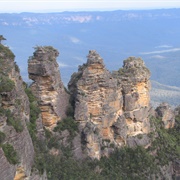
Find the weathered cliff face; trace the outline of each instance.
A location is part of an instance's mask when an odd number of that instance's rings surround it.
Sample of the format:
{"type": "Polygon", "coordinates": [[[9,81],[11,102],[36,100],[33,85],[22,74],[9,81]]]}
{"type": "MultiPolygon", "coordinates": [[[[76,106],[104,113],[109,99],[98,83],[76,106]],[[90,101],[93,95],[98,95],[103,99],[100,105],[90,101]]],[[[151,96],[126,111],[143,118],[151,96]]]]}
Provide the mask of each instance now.
{"type": "Polygon", "coordinates": [[[1,65],[0,70],[0,129],[1,135],[4,134],[3,141],[1,138],[0,157],[0,178],[3,179],[10,180],[14,179],[19,180],[26,177],[30,176],[31,169],[33,162],[34,154],[34,150],[31,138],[27,129],[27,124],[29,121],[29,102],[24,90],[23,86],[23,82],[19,73],[19,70],[17,66],[14,62],[14,56],[12,52],[7,48],[1,45],[0,46],[0,61],[1,65]],[[9,156],[9,158],[15,158],[8,160],[5,155],[5,151],[11,146],[17,154],[16,156],[14,153],[13,157],[9,156]]]}
{"type": "Polygon", "coordinates": [[[75,103],[75,119],[80,122],[87,142],[87,146],[88,152],[91,157],[100,158],[100,145],[102,139],[106,139],[113,140],[113,133],[111,129],[112,124],[114,123],[118,115],[122,113],[122,100],[121,91],[117,87],[117,80],[113,78],[111,74],[105,67],[102,58],[94,51],[90,51],[88,57],[87,63],[79,67],[79,71],[73,74],[71,80],[68,85],[70,92],[73,94],[75,103]]]}
{"type": "Polygon", "coordinates": [[[142,143],[147,146],[148,142],[148,141],[146,136],[142,136],[144,140],[143,142],[135,140],[137,138],[131,138],[134,137],[140,134],[144,135],[148,133],[149,133],[150,129],[149,118],[149,113],[151,109],[150,104],[150,97],[149,93],[150,89],[150,71],[146,68],[144,63],[142,59],[133,57],[129,57],[128,59],[124,61],[124,63],[123,68],[119,69],[119,71],[114,73],[114,77],[118,79],[119,85],[122,89],[123,99],[123,107],[125,120],[127,127],[127,136],[129,137],[127,142],[131,147],[134,143],[137,144],[142,145],[142,143]]]}
{"type": "Polygon", "coordinates": [[[59,54],[59,52],[55,49],[49,46],[44,46],[46,47],[37,47],[36,50],[31,58],[28,63],[28,66],[29,78],[33,80],[34,81],[31,86],[31,88],[33,92],[36,96],[38,98],[41,111],[42,121],[43,121],[43,125],[48,128],[51,129],[55,126],[58,121],[65,117],[66,109],[68,104],[69,98],[69,97],[65,90],[62,82],[60,76],[59,67],[57,61],[56,63],[56,58],[59,54]]]}
{"type": "Polygon", "coordinates": [[[79,67],[78,72],[73,74],[68,85],[70,92],[75,103],[75,119],[80,122],[82,132],[89,156],[93,158],[100,158],[102,154],[108,154],[107,152],[113,150],[110,148],[113,144],[116,146],[122,146],[128,143],[130,146],[139,145],[148,145],[148,139],[146,135],[149,132],[149,119],[148,119],[150,107],[150,100],[149,93],[150,85],[149,80],[150,74],[148,70],[141,59],[130,58],[124,61],[123,69],[112,74],[105,68],[102,58],[98,55],[96,51],[90,51],[87,57],[87,63],[79,67]],[[142,134],[142,141],[132,138],[139,134],[142,134]]]}

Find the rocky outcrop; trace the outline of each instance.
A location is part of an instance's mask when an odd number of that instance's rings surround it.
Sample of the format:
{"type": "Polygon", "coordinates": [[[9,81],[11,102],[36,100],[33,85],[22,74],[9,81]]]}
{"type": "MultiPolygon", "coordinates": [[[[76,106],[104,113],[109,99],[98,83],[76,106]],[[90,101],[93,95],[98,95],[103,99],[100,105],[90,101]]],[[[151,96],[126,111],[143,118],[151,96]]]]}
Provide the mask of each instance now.
{"type": "Polygon", "coordinates": [[[140,145],[144,145],[144,146],[148,145],[149,141],[146,135],[150,132],[150,130],[149,115],[151,110],[150,101],[150,97],[149,93],[150,89],[150,72],[146,67],[142,59],[140,58],[130,57],[126,60],[124,60],[123,68],[120,68],[119,71],[113,73],[113,76],[118,79],[118,85],[121,89],[122,87],[123,101],[123,113],[127,127],[127,135],[129,140],[127,142],[131,147],[132,145],[133,144],[140,145]],[[142,138],[137,138],[136,136],[140,137],[142,138]]]}
{"type": "Polygon", "coordinates": [[[173,110],[171,108],[169,104],[165,103],[161,103],[156,109],[155,112],[156,110],[156,116],[157,118],[161,118],[164,125],[165,130],[166,129],[173,128],[175,123],[175,114],[173,110]]]}
{"type": "Polygon", "coordinates": [[[55,49],[49,46],[44,46],[46,47],[37,47],[35,51],[33,56],[29,59],[28,64],[28,66],[29,78],[33,80],[33,82],[31,86],[31,89],[38,99],[41,111],[42,121],[43,121],[43,125],[48,128],[51,129],[55,126],[58,121],[65,117],[66,109],[69,102],[69,96],[66,92],[64,88],[64,86],[61,80],[58,63],[56,62],[56,58],[59,54],[59,52],[55,49]]]}
{"type": "Polygon", "coordinates": [[[142,133],[142,139],[139,143],[145,146],[149,143],[148,138],[143,135],[149,133],[150,126],[149,123],[150,99],[149,94],[150,84],[149,80],[150,76],[150,72],[145,66],[143,61],[139,58],[135,58],[131,57],[124,61],[124,65],[122,69],[112,74],[105,68],[103,60],[96,51],[92,50],[87,57],[87,63],[79,67],[78,72],[73,74],[68,85],[70,92],[75,103],[75,119],[80,122],[81,129],[89,156],[95,158],[99,159],[104,152],[102,151],[108,151],[111,143],[121,147],[129,142],[138,146],[137,137],[134,143],[132,143],[133,139],[126,141],[130,137],[134,137],[142,133]]]}
{"type": "Polygon", "coordinates": [[[94,50],[89,52],[87,63],[79,67],[78,72],[73,74],[70,81],[68,85],[70,91],[74,99],[75,105],[75,114],[74,116],[76,120],[80,122],[84,133],[87,145],[88,154],[92,157],[99,159],[101,155],[100,150],[101,139],[108,139],[113,141],[113,133],[111,127],[117,118],[118,115],[122,113],[122,100],[121,91],[117,87],[117,80],[113,78],[110,72],[106,69],[102,59],[94,50]]]}
{"type": "Polygon", "coordinates": [[[130,57],[126,60],[124,60],[123,68],[121,68],[117,71],[113,71],[113,77],[118,80],[118,85],[119,89],[122,89],[123,103],[123,115],[119,116],[118,121],[114,125],[114,131],[116,135],[118,134],[124,142],[131,147],[139,145],[142,145],[146,147],[149,143],[149,139],[147,135],[150,131],[149,115],[151,110],[150,101],[150,97],[149,93],[150,89],[150,72],[145,66],[144,61],[140,58],[130,57]],[[121,129],[121,131],[119,132],[116,131],[121,129]]]}
{"type": "Polygon", "coordinates": [[[123,108],[127,126],[127,135],[130,136],[135,136],[138,134],[147,134],[149,131],[149,122],[148,118],[150,107],[150,97],[149,93],[150,89],[150,73],[148,69],[146,68],[142,59],[133,57],[129,57],[128,59],[124,61],[124,63],[123,68],[119,69],[119,71],[114,73],[114,77],[118,79],[119,85],[122,89],[123,99],[123,108]]]}
{"type": "Polygon", "coordinates": [[[6,47],[1,45],[0,58],[1,63],[0,74],[0,118],[0,132],[6,136],[2,142],[1,140],[0,155],[0,179],[12,180],[13,179],[19,180],[26,177],[29,177],[30,175],[34,157],[34,149],[31,138],[27,129],[27,125],[29,121],[29,102],[27,96],[24,91],[23,82],[19,73],[19,68],[14,62],[14,56],[12,52],[6,47]],[[4,150],[7,150],[7,146],[4,145],[10,145],[14,150],[17,154],[16,157],[16,161],[7,160],[4,150]],[[6,83],[3,81],[6,80],[6,83]]]}

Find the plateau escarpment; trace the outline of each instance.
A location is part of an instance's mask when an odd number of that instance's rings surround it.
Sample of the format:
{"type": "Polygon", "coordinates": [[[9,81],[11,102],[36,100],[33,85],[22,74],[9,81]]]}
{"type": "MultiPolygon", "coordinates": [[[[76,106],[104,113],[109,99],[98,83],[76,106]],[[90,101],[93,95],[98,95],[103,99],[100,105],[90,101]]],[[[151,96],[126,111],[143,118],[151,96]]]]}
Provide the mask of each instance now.
{"type": "Polygon", "coordinates": [[[29,58],[28,65],[29,78],[33,80],[33,83],[31,84],[31,88],[33,92],[38,99],[43,123],[44,126],[51,129],[55,127],[58,121],[59,121],[66,116],[66,111],[69,101],[69,96],[66,92],[64,88],[64,86],[61,80],[58,63],[57,64],[56,59],[59,54],[59,52],[55,49],[49,46],[44,46],[46,47],[37,47],[35,51],[33,56],[29,58]]]}
{"type": "Polygon", "coordinates": [[[1,160],[0,167],[0,179],[12,180],[14,178],[17,180],[30,176],[31,170],[32,165],[34,160],[34,149],[31,138],[28,131],[27,126],[29,122],[29,102],[27,96],[24,91],[23,82],[20,75],[18,66],[14,63],[14,54],[6,47],[0,44],[0,105],[0,162],[1,160]]]}
{"type": "Polygon", "coordinates": [[[143,61],[139,58],[137,59],[132,57],[124,61],[124,65],[122,69],[112,74],[106,69],[102,59],[96,51],[89,51],[87,58],[87,63],[80,66],[78,72],[73,74],[68,85],[71,94],[74,100],[75,118],[80,124],[80,128],[84,137],[86,144],[87,151],[90,157],[99,159],[104,154],[108,155],[113,149],[112,146],[116,146],[121,147],[127,144],[131,146],[138,145],[148,145],[149,141],[147,135],[150,131],[149,116],[150,108],[150,99],[149,94],[150,84],[149,80],[150,76],[150,72],[145,66],[143,61]],[[141,141],[135,137],[140,134],[142,135],[141,141]]]}

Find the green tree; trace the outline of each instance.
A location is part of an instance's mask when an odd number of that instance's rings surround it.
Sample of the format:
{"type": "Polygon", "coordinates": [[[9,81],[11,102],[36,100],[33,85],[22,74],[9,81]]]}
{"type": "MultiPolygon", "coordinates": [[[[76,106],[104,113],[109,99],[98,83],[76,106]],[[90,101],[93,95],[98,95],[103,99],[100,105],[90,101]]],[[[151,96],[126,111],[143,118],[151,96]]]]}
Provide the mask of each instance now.
{"type": "Polygon", "coordinates": [[[0,35],[0,45],[2,40],[6,40],[7,39],[2,36],[4,35],[0,35]]]}
{"type": "Polygon", "coordinates": [[[18,162],[18,158],[17,153],[12,145],[8,143],[5,144],[4,145],[3,143],[2,148],[6,157],[10,164],[17,164],[18,162]]]}

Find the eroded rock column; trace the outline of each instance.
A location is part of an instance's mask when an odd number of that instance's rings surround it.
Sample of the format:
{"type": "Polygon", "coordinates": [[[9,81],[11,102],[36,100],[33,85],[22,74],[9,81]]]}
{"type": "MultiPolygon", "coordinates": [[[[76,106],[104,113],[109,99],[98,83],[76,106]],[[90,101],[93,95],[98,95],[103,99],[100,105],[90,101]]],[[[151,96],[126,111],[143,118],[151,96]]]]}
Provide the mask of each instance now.
{"type": "Polygon", "coordinates": [[[87,142],[87,146],[89,155],[94,158],[100,158],[101,154],[100,152],[101,140],[105,139],[110,141],[114,141],[113,134],[111,127],[119,115],[122,114],[122,100],[121,91],[117,87],[117,80],[113,78],[111,73],[106,69],[102,59],[96,51],[90,50],[87,59],[87,63],[79,67],[78,72],[73,74],[70,81],[68,85],[71,93],[74,98],[75,104],[75,119],[80,122],[87,142]]]}
{"type": "Polygon", "coordinates": [[[114,73],[114,77],[118,78],[119,84],[119,85],[122,89],[123,99],[123,106],[124,116],[127,127],[127,134],[128,138],[127,139],[127,143],[131,146],[133,146],[133,144],[140,145],[144,145],[148,144],[148,139],[146,135],[148,134],[150,130],[149,117],[149,113],[151,109],[150,102],[150,97],[149,93],[150,89],[150,72],[146,67],[142,59],[141,58],[129,57],[128,59],[124,61],[124,63],[123,68],[120,68],[118,72],[114,73]],[[141,138],[137,139],[132,137],[135,137],[140,134],[142,134],[141,138]],[[143,135],[145,139],[143,141],[143,135]]]}
{"type": "Polygon", "coordinates": [[[35,51],[33,56],[29,59],[28,66],[29,78],[33,80],[34,81],[31,86],[31,88],[33,92],[36,96],[38,98],[41,111],[42,118],[43,124],[46,127],[52,129],[56,124],[60,120],[65,117],[66,109],[68,105],[69,97],[65,90],[64,91],[64,86],[61,80],[58,63],[57,64],[56,59],[59,54],[59,52],[55,49],[50,46],[47,46],[43,47],[37,47],[35,51]]]}

